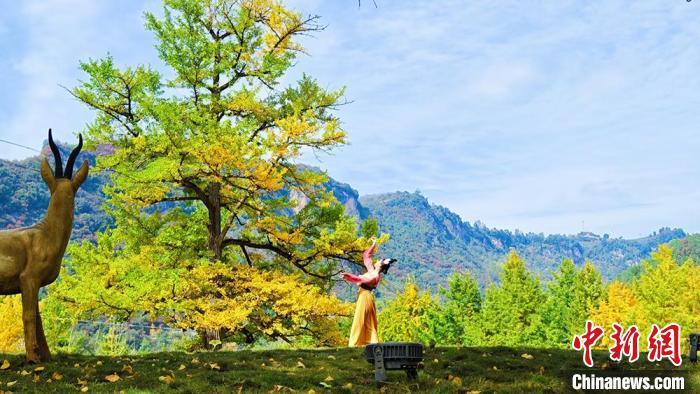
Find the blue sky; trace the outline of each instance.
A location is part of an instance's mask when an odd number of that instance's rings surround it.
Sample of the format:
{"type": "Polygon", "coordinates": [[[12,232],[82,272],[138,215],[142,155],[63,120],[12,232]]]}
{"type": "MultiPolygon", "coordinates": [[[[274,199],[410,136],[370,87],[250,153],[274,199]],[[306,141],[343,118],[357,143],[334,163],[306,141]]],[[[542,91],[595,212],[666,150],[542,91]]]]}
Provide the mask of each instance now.
{"type": "MultiPolygon", "coordinates": [[[[306,71],[330,89],[347,85],[347,98],[353,102],[339,112],[352,143],[329,156],[306,157],[341,181],[347,182],[364,194],[418,189],[433,202],[450,208],[469,221],[480,220],[489,226],[547,233],[589,231],[627,237],[641,236],[664,226],[681,227],[690,232],[700,232],[700,138],[700,2],[683,0],[578,2],[466,1],[418,1],[376,0],[378,9],[368,0],[359,9],[355,0],[293,0],[289,4],[304,13],[321,15],[328,29],[303,42],[311,54],[300,59],[289,80],[306,71]]],[[[79,78],[78,61],[111,53],[120,64],[149,63],[160,68],[151,35],[143,29],[142,12],[161,8],[158,0],[99,1],[85,0],[35,0],[23,2],[4,1],[0,18],[0,137],[39,148],[49,126],[65,141],[93,116],[60,87],[74,85],[79,78]]],[[[31,152],[1,144],[0,158],[23,158],[31,152]]]]}

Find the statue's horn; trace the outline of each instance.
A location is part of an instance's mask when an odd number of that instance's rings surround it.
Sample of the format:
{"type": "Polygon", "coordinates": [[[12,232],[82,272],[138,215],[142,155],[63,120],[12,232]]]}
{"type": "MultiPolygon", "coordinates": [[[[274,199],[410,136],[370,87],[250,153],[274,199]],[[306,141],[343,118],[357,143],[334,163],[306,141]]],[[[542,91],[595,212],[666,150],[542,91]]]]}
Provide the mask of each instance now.
{"type": "Polygon", "coordinates": [[[82,136],[83,135],[79,134],[79,141],[78,145],[71,153],[68,159],[66,166],[66,178],[71,179],[72,177],[73,170],[74,164],[81,150],[83,145],[83,141],[82,136]]]}
{"type": "Polygon", "coordinates": [[[52,136],[52,131],[53,130],[49,129],[49,144],[54,157],[55,162],[54,177],[57,178],[62,178],[63,174],[62,161],[59,149],[55,143],[52,136]]]}

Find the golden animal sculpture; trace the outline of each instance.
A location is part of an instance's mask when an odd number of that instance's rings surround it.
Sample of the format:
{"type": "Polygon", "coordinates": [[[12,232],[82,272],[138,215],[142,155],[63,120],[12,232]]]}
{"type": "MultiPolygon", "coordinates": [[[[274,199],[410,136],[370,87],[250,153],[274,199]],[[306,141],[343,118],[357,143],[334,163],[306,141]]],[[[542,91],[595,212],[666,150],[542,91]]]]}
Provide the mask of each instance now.
{"type": "Polygon", "coordinates": [[[0,295],[22,294],[22,314],[26,354],[27,361],[35,363],[50,360],[50,352],[44,333],[38,306],[38,295],[40,288],[53,282],[59,274],[64,253],[72,231],[76,193],[88,175],[88,161],[84,162],[73,177],[73,166],[82,147],[82,136],[80,136],[78,146],[71,152],[64,171],[59,150],[55,143],[49,129],[49,142],[55,161],[55,172],[52,171],[47,160],[43,160],[41,166],[41,175],[50,190],[50,202],[43,220],[31,227],[0,231],[0,295]]]}

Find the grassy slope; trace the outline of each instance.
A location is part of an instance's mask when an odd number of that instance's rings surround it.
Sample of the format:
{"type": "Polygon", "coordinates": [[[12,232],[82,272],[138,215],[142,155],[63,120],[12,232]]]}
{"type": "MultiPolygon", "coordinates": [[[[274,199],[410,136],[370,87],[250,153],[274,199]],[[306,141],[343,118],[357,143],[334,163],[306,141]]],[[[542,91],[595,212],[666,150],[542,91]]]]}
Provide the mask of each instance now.
{"type": "MultiPolygon", "coordinates": [[[[96,357],[69,355],[59,355],[40,372],[32,372],[36,366],[24,365],[20,356],[0,356],[0,360],[8,359],[11,364],[9,370],[0,371],[0,390],[10,390],[16,392],[78,392],[83,387],[88,387],[89,392],[189,392],[226,393],[242,391],[247,392],[306,392],[310,391],[357,392],[374,391],[372,367],[362,358],[361,349],[342,349],[251,351],[186,354],[182,353],[168,353],[129,357],[96,357]],[[105,377],[116,372],[121,379],[114,383],[105,382],[105,377]],[[158,378],[167,375],[174,376],[174,381],[169,384],[158,378]],[[58,371],[63,378],[46,383],[58,371]],[[321,381],[333,387],[323,388],[321,381]],[[8,382],[17,382],[8,387],[8,382]]],[[[582,371],[581,354],[571,351],[539,349],[483,348],[439,348],[426,350],[425,365],[416,384],[408,385],[402,372],[389,372],[390,382],[383,391],[394,392],[468,392],[474,390],[485,392],[569,392],[570,373],[575,370],[582,371]],[[530,360],[520,357],[525,352],[535,357],[530,360]]],[[[641,369],[663,370],[670,365],[650,365],[644,361],[631,365],[625,364],[614,369],[630,374],[641,369]]],[[[697,388],[700,383],[700,367],[686,364],[681,368],[697,388]]],[[[608,352],[595,354],[595,362],[603,364],[608,352]]],[[[599,374],[614,370],[608,367],[605,371],[597,368],[586,372],[599,374]]]]}

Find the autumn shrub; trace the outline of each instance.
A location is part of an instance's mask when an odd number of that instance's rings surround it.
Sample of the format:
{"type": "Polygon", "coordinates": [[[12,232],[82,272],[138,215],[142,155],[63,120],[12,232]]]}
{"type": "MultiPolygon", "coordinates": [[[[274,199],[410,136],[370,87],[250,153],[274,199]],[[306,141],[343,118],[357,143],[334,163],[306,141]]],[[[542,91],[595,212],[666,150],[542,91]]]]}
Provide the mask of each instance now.
{"type": "Polygon", "coordinates": [[[22,313],[21,296],[17,295],[13,296],[5,296],[0,298],[0,353],[15,353],[23,351],[24,342],[23,332],[22,313]]]}

